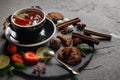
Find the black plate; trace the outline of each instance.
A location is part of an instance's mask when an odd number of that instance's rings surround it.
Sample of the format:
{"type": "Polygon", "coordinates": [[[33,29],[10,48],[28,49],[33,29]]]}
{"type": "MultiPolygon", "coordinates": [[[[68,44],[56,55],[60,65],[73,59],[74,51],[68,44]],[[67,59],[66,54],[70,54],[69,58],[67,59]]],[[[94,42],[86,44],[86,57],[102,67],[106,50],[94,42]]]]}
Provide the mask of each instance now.
{"type": "Polygon", "coordinates": [[[20,39],[17,35],[17,33],[13,30],[12,29],[10,26],[12,25],[7,26],[5,30],[5,35],[8,40],[13,43],[19,46],[28,47],[32,47],[40,45],[45,43],[49,41],[54,35],[56,31],[56,26],[55,25],[50,19],[46,18],[46,21],[44,26],[41,32],[37,35],[33,37],[30,37],[30,38],[26,36],[27,37],[23,37],[20,39]]]}
{"type": "MultiPolygon", "coordinates": [[[[21,77],[30,78],[28,79],[32,78],[32,80],[34,79],[45,80],[64,80],[68,78],[73,78],[74,76],[72,73],[63,66],[57,62],[54,58],[53,58],[49,60],[46,64],[47,69],[45,73],[40,75],[39,77],[38,75],[33,73],[34,66],[37,65],[42,65],[43,63],[44,62],[39,62],[31,65],[27,65],[27,70],[23,71],[16,71],[16,75],[23,76],[21,77]]],[[[92,58],[94,52],[90,52],[92,53],[87,54],[87,55],[86,57],[82,57],[82,61],[78,64],[72,67],[75,69],[79,71],[79,72],[83,70],[89,63],[92,58]]],[[[30,50],[35,51],[39,48],[38,47],[30,48],[26,48],[18,46],[18,48],[19,50],[25,52],[23,51],[30,50]]],[[[9,41],[6,41],[5,45],[4,46],[4,52],[7,53],[8,53],[7,48],[8,44],[9,46],[9,41]]],[[[93,44],[88,44],[90,45],[94,48],[93,44]]],[[[94,51],[94,49],[92,50],[94,51]]],[[[56,54],[57,56],[57,53],[56,54]]]]}
{"type": "MultiPolygon", "coordinates": [[[[27,66],[27,70],[25,71],[16,71],[16,75],[18,75],[28,79],[29,80],[67,80],[65,79],[69,80],[68,79],[72,80],[76,80],[75,77],[75,75],[74,75],[68,70],[63,66],[57,62],[53,57],[50,61],[48,61],[46,65],[47,65],[47,69],[45,74],[41,74],[39,77],[38,75],[33,73],[33,70],[34,66],[38,64],[39,65],[43,64],[44,63],[40,62],[39,63],[27,66]]],[[[82,61],[78,64],[72,67],[80,72],[81,71],[87,66],[92,58],[94,51],[94,47],[93,43],[88,43],[89,45],[93,47],[93,51],[91,53],[87,54],[87,56],[82,58],[82,61]]],[[[19,50],[25,52],[23,51],[28,51],[28,50],[32,51],[36,51],[39,47],[44,46],[49,46],[48,44],[42,45],[31,47],[29,47],[34,45],[32,44],[39,44],[42,42],[38,40],[37,42],[39,43],[33,42],[31,42],[33,43],[29,45],[28,43],[23,44],[22,43],[24,42],[19,42],[18,44],[18,48],[19,50]],[[25,45],[27,44],[27,46],[25,45]]],[[[55,36],[61,33],[58,31],[55,32],[54,29],[57,29],[53,26],[55,26],[48,18],[45,25],[45,30],[47,34],[46,33],[46,37],[43,38],[46,38],[41,41],[45,42],[43,41],[46,40],[49,36],[51,39],[51,35],[53,36],[54,32],[55,33],[54,37],[57,37],[55,36]],[[48,34],[50,33],[51,31],[51,34],[48,34]]],[[[7,37],[8,40],[6,42],[4,46],[4,52],[8,53],[7,48],[7,47],[11,40],[10,37],[7,37]]],[[[79,30],[75,29],[74,31],[76,32],[80,32],[79,30]]],[[[7,33],[5,34],[10,35],[11,35],[13,34],[7,33]]],[[[70,34],[67,35],[71,37],[71,32],[70,34]]],[[[17,42],[13,41],[11,42],[15,43],[17,42]]],[[[56,50],[56,54],[57,56],[57,52],[56,50]]],[[[15,36],[14,34],[13,36],[15,36]]],[[[9,27],[8,28],[9,30],[9,27]]],[[[49,44],[49,41],[48,42],[49,44]]]]}

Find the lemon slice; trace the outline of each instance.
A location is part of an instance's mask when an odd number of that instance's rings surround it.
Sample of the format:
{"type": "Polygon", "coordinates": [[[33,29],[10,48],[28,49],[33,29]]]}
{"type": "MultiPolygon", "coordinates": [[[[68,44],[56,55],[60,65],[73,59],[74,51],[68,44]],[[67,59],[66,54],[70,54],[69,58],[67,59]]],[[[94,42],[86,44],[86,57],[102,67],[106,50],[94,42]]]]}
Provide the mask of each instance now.
{"type": "Polygon", "coordinates": [[[41,61],[43,61],[51,59],[51,56],[46,56],[43,54],[47,51],[48,51],[52,50],[48,47],[41,47],[37,49],[36,54],[37,55],[39,56],[41,61]]]}
{"type": "Polygon", "coordinates": [[[10,58],[8,56],[4,55],[0,55],[0,69],[2,69],[8,66],[10,62],[10,58]]]}

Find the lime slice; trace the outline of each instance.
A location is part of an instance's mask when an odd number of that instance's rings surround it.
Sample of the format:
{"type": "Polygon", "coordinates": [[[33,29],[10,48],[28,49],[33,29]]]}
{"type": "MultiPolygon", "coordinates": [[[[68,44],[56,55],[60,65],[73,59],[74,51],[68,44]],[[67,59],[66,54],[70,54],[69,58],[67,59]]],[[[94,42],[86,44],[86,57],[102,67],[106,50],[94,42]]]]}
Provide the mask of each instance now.
{"type": "Polygon", "coordinates": [[[8,56],[4,55],[0,55],[0,69],[2,69],[8,66],[10,62],[10,58],[8,56]]]}
{"type": "Polygon", "coordinates": [[[47,51],[48,51],[52,50],[48,47],[41,47],[37,49],[36,54],[37,55],[39,56],[41,61],[43,61],[51,59],[51,56],[46,56],[43,54],[47,51]]]}

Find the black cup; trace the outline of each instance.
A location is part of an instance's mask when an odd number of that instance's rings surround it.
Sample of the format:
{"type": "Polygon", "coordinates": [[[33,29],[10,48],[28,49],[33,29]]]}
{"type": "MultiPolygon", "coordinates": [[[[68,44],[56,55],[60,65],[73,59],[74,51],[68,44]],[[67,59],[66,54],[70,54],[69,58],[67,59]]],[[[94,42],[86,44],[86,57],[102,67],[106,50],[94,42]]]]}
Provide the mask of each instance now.
{"type": "Polygon", "coordinates": [[[28,38],[32,39],[32,37],[34,37],[38,35],[41,31],[43,29],[46,18],[46,15],[44,11],[40,9],[36,8],[24,8],[26,9],[21,9],[12,14],[11,18],[10,19],[11,24],[11,28],[16,32],[18,37],[21,38],[28,38]],[[15,20],[13,20],[15,15],[18,15],[24,12],[28,12],[29,11],[33,11],[37,12],[42,16],[42,20],[38,22],[38,23],[34,25],[24,26],[18,24],[13,21],[15,20]]]}

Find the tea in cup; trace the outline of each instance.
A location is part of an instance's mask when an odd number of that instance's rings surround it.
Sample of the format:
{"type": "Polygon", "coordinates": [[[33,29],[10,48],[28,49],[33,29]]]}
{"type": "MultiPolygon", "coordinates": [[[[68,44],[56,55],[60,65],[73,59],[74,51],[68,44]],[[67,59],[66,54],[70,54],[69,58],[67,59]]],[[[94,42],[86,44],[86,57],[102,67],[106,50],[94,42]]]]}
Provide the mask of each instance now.
{"type": "Polygon", "coordinates": [[[46,19],[46,15],[44,11],[40,9],[36,8],[24,8],[26,9],[21,9],[12,14],[11,19],[10,17],[11,27],[18,35],[23,36],[27,36],[25,35],[29,36],[38,34],[42,29],[44,26],[45,21],[46,19]]]}

